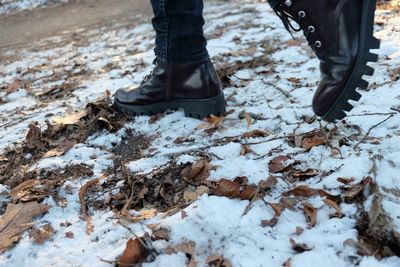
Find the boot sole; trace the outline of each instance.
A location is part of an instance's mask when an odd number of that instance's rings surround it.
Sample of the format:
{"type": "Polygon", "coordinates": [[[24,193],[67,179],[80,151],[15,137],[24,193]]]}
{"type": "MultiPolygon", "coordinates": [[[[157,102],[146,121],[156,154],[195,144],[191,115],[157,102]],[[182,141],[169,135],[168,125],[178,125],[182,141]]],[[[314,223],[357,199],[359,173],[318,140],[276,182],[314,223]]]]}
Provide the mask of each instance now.
{"type": "Polygon", "coordinates": [[[365,0],[363,4],[363,8],[361,21],[360,40],[358,52],[354,69],[344,89],[335,102],[325,115],[320,117],[329,122],[334,122],[343,119],[346,115],[345,111],[349,111],[353,109],[353,105],[348,102],[350,100],[359,101],[361,94],[355,90],[358,88],[367,89],[369,83],[362,78],[363,75],[372,76],[374,72],[373,68],[367,65],[368,62],[378,62],[378,55],[370,52],[370,49],[380,49],[380,40],[373,36],[374,21],[376,5],[376,0],[365,0]]]}
{"type": "Polygon", "coordinates": [[[201,99],[181,99],[168,101],[147,105],[134,105],[124,104],[116,100],[114,102],[114,106],[116,110],[123,113],[136,116],[145,115],[149,116],[158,114],[163,112],[167,110],[172,110],[183,109],[186,117],[190,117],[200,119],[202,119],[210,115],[220,116],[224,115],[226,111],[224,94],[222,92],[216,96],[211,98],[201,99]]]}

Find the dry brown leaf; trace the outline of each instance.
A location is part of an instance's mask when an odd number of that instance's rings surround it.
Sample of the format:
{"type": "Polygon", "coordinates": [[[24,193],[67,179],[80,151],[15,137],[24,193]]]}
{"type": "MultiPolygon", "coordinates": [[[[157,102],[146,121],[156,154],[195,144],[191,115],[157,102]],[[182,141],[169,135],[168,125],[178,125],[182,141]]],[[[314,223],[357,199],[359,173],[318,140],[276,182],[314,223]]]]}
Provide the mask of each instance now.
{"type": "Polygon", "coordinates": [[[328,141],[328,136],[327,132],[323,130],[319,130],[305,135],[303,136],[296,136],[295,141],[295,145],[304,149],[307,150],[307,151],[316,146],[323,145],[327,143],[328,141]]]}
{"type": "Polygon", "coordinates": [[[288,168],[289,164],[286,162],[290,160],[290,158],[286,156],[278,156],[274,158],[269,162],[269,171],[272,173],[279,173],[284,171],[288,168]]]}
{"type": "Polygon", "coordinates": [[[285,194],[290,195],[304,197],[309,197],[313,196],[318,195],[320,190],[314,189],[306,185],[300,185],[289,191],[285,194]]]}
{"type": "Polygon", "coordinates": [[[32,179],[24,182],[15,187],[10,191],[10,195],[14,203],[21,202],[25,202],[41,200],[49,195],[51,190],[53,189],[54,183],[53,181],[45,180],[36,180],[32,179]]]}
{"type": "Polygon", "coordinates": [[[279,218],[284,208],[280,203],[268,203],[274,211],[275,213],[272,219],[268,220],[262,220],[261,223],[262,227],[266,227],[268,226],[270,227],[275,226],[278,221],[279,218]]]}
{"type": "Polygon", "coordinates": [[[205,118],[204,121],[205,123],[202,124],[197,127],[197,129],[208,129],[206,130],[216,129],[221,126],[221,125],[225,118],[225,116],[216,116],[211,114],[210,117],[205,118]]]}
{"type": "Polygon", "coordinates": [[[342,218],[344,215],[341,210],[339,206],[333,201],[327,198],[322,200],[324,201],[324,203],[330,207],[334,209],[335,209],[336,212],[335,213],[331,215],[331,217],[342,218]]]}
{"type": "Polygon", "coordinates": [[[317,208],[316,208],[309,203],[308,202],[304,202],[306,203],[303,203],[303,209],[306,220],[307,221],[310,228],[314,227],[316,225],[317,221],[317,208]]]}
{"type": "Polygon", "coordinates": [[[250,147],[246,145],[243,145],[241,146],[240,155],[244,156],[242,155],[245,155],[251,153],[256,154],[250,147]]]}
{"type": "Polygon", "coordinates": [[[319,171],[314,169],[309,169],[305,171],[295,171],[292,173],[291,174],[292,176],[298,179],[303,180],[313,177],[317,176],[319,173],[319,171]]]}
{"type": "Polygon", "coordinates": [[[170,237],[170,231],[164,228],[160,228],[162,229],[155,230],[152,234],[151,238],[153,241],[158,240],[164,240],[169,241],[170,237]]]}
{"type": "Polygon", "coordinates": [[[283,267],[291,267],[291,258],[288,259],[288,261],[287,259],[283,265],[283,267]]]}
{"type": "Polygon", "coordinates": [[[120,267],[126,267],[143,262],[146,258],[148,256],[148,252],[147,248],[143,245],[143,241],[137,238],[133,239],[129,239],[126,245],[126,247],[121,257],[119,258],[117,266],[120,267]]]}
{"type": "Polygon", "coordinates": [[[230,267],[234,266],[230,263],[231,262],[222,256],[220,255],[212,255],[207,258],[206,263],[209,265],[207,266],[222,267],[230,267]]]}
{"type": "Polygon", "coordinates": [[[38,229],[34,228],[30,233],[30,238],[33,238],[36,244],[42,244],[48,240],[54,234],[54,230],[51,224],[47,224],[42,227],[38,229]]]}
{"type": "Polygon", "coordinates": [[[254,131],[247,132],[242,134],[241,138],[245,139],[252,138],[266,137],[269,136],[269,133],[266,132],[261,130],[252,130],[254,131]]]}
{"type": "Polygon", "coordinates": [[[176,144],[181,144],[187,142],[193,141],[195,139],[191,136],[189,135],[185,135],[187,136],[178,137],[175,139],[173,143],[176,144]]]}
{"type": "Polygon", "coordinates": [[[363,195],[363,192],[365,188],[373,182],[373,179],[370,177],[366,177],[359,183],[355,185],[353,185],[348,188],[347,187],[344,194],[344,198],[348,204],[356,200],[358,197],[363,195]]]}
{"type": "Polygon", "coordinates": [[[43,155],[43,159],[44,158],[56,157],[64,155],[67,152],[75,145],[75,143],[69,140],[64,140],[54,149],[48,151],[43,155]]]}
{"type": "Polygon", "coordinates": [[[62,117],[57,117],[59,116],[53,117],[53,121],[55,124],[68,125],[74,125],[79,124],[80,120],[87,115],[87,110],[84,110],[80,111],[68,114],[66,116],[62,117]]]}
{"type": "Polygon", "coordinates": [[[312,250],[312,248],[310,248],[307,244],[301,243],[302,244],[296,243],[291,237],[289,240],[291,244],[293,250],[294,250],[299,253],[303,253],[303,252],[312,250]]]}
{"type": "Polygon", "coordinates": [[[31,87],[31,85],[29,81],[21,79],[17,79],[18,80],[14,80],[16,81],[12,83],[7,86],[5,90],[7,94],[8,93],[11,93],[17,91],[19,89],[24,89],[29,90],[31,87]]]}
{"type": "Polygon", "coordinates": [[[304,228],[297,226],[296,229],[295,234],[299,236],[300,235],[304,232],[304,228]]]}
{"type": "Polygon", "coordinates": [[[34,224],[32,221],[34,216],[40,215],[48,211],[50,207],[47,205],[39,204],[36,202],[26,202],[28,203],[11,204],[13,203],[8,204],[5,214],[0,218],[0,253],[8,249],[21,238],[21,234],[26,230],[33,226],[34,224]]]}
{"type": "Polygon", "coordinates": [[[181,173],[182,178],[188,182],[190,183],[193,182],[197,182],[206,180],[209,176],[210,174],[210,170],[214,167],[207,160],[203,159],[190,166],[186,167],[181,173]]]}
{"type": "Polygon", "coordinates": [[[233,180],[233,181],[226,179],[222,179],[218,182],[216,188],[212,189],[212,193],[219,196],[223,196],[231,198],[239,198],[243,200],[250,200],[254,195],[256,193],[257,187],[250,185],[248,185],[248,181],[247,177],[238,177],[233,180]]]}
{"type": "Polygon", "coordinates": [[[249,113],[248,112],[244,112],[244,116],[246,120],[248,130],[251,126],[252,124],[252,119],[249,113]]]}
{"type": "Polygon", "coordinates": [[[129,213],[123,214],[122,215],[124,218],[132,222],[139,222],[144,220],[148,220],[154,218],[157,214],[157,210],[155,209],[151,209],[147,210],[144,210],[139,213],[139,215],[135,216],[131,216],[129,213]]]}
{"type": "Polygon", "coordinates": [[[195,250],[196,244],[194,241],[187,241],[189,242],[182,243],[175,246],[170,246],[166,248],[164,252],[167,254],[173,254],[178,252],[182,252],[186,254],[193,255],[195,254],[195,250]]]}
{"type": "Polygon", "coordinates": [[[26,191],[35,186],[41,183],[38,180],[32,179],[24,182],[15,187],[10,191],[10,195],[13,201],[13,202],[17,202],[21,197],[25,195],[24,191],[26,191]]]}
{"type": "Polygon", "coordinates": [[[26,145],[27,147],[32,149],[36,147],[40,142],[42,138],[42,136],[41,129],[37,126],[35,124],[31,123],[29,126],[29,128],[28,132],[26,136],[26,145]]]}
{"type": "Polygon", "coordinates": [[[66,232],[65,235],[66,238],[73,239],[74,237],[74,236],[73,232],[69,231],[70,232],[66,232]]]}
{"type": "Polygon", "coordinates": [[[340,177],[336,179],[338,180],[337,181],[346,185],[350,184],[356,180],[353,178],[346,178],[340,177]]]}

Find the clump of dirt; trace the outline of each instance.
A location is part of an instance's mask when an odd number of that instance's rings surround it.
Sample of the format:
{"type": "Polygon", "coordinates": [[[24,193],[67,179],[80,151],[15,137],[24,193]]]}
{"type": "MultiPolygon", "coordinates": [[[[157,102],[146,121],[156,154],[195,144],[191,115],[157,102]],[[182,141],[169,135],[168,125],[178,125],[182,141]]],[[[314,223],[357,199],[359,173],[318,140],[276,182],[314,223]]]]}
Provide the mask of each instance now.
{"type": "Polygon", "coordinates": [[[133,160],[137,160],[143,157],[144,152],[150,145],[152,137],[142,134],[138,134],[132,131],[132,129],[126,129],[126,136],[122,140],[120,144],[115,148],[112,151],[119,159],[125,162],[128,162],[133,160]]]}

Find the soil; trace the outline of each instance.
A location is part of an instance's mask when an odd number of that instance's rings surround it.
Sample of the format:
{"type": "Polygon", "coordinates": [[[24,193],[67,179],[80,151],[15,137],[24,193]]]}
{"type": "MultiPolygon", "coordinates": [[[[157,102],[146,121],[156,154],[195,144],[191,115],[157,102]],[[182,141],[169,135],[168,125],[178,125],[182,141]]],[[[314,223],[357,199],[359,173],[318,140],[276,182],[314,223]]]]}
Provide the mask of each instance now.
{"type": "Polygon", "coordinates": [[[119,22],[129,20],[139,16],[151,16],[151,10],[150,1],[146,0],[76,0],[68,3],[49,7],[20,12],[12,15],[0,15],[0,49],[5,49],[18,46],[29,46],[32,42],[57,35],[70,33],[71,37],[74,31],[79,30],[88,30],[101,27],[117,21],[119,22]]]}

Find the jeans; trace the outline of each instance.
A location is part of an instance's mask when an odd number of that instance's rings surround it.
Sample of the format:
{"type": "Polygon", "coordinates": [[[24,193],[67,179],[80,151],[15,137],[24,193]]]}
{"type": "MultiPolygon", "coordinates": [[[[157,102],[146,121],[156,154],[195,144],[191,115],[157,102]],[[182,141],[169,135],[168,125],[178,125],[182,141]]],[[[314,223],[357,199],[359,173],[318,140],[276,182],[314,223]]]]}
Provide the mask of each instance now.
{"type": "Polygon", "coordinates": [[[171,63],[194,63],[207,60],[209,56],[206,48],[207,42],[203,32],[204,19],[203,16],[203,0],[151,0],[153,11],[155,16],[152,21],[153,26],[156,33],[156,44],[155,53],[158,60],[171,63]]]}

